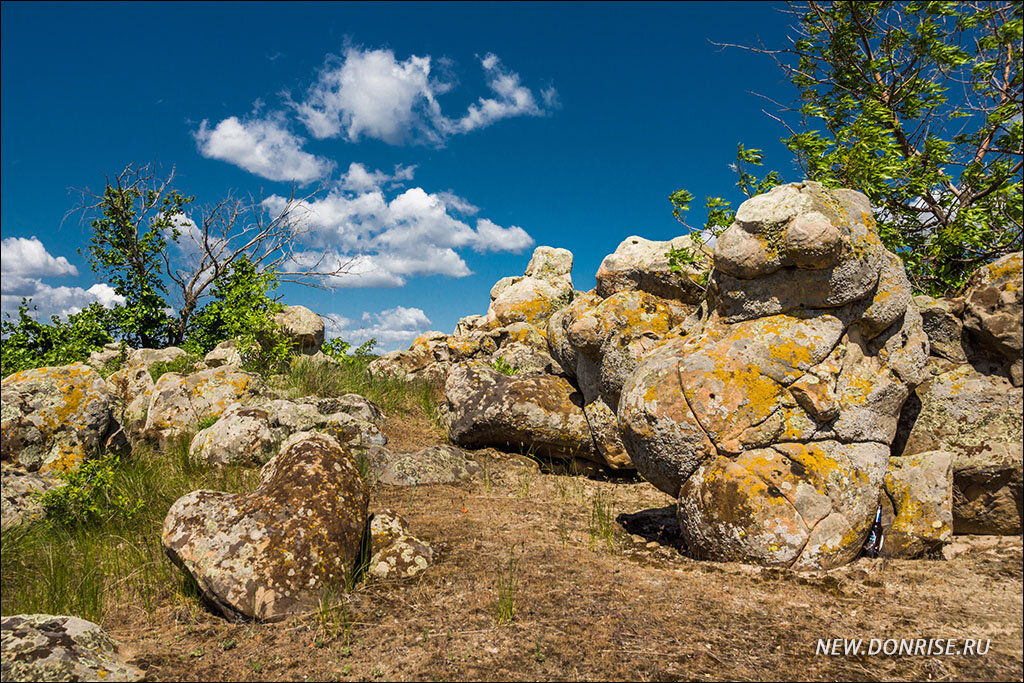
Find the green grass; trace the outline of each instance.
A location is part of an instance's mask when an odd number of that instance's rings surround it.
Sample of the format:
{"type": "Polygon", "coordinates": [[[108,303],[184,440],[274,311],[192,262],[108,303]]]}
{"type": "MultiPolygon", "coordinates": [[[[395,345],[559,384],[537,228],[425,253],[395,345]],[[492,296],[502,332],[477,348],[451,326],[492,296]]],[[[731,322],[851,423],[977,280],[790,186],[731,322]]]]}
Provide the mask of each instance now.
{"type": "Polygon", "coordinates": [[[199,361],[198,357],[188,354],[184,354],[169,362],[163,361],[159,361],[152,364],[149,369],[150,376],[155,383],[163,374],[170,373],[190,374],[195,370],[195,366],[199,361]]]}
{"type": "Polygon", "coordinates": [[[496,590],[496,598],[493,604],[494,620],[497,625],[511,623],[515,617],[517,602],[516,596],[519,579],[519,559],[515,556],[514,550],[510,552],[508,563],[502,567],[498,575],[496,590]]]}
{"type": "Polygon", "coordinates": [[[67,524],[51,521],[16,526],[0,534],[0,553],[3,570],[0,574],[0,611],[4,616],[22,613],[72,614],[99,623],[112,608],[130,604],[149,612],[166,599],[197,605],[197,590],[193,582],[166,558],[161,543],[162,524],[169,508],[180,496],[200,488],[228,491],[250,491],[258,481],[257,469],[198,467],[189,461],[187,436],[163,453],[144,447],[119,463],[105,492],[111,499],[143,500],[143,506],[128,518],[112,509],[104,516],[87,522],[67,524]]]}
{"type": "Polygon", "coordinates": [[[415,411],[422,411],[437,424],[437,400],[434,389],[425,382],[409,382],[399,379],[370,377],[366,372],[366,367],[373,357],[360,357],[336,365],[300,357],[295,360],[281,379],[284,388],[298,396],[312,395],[326,397],[335,397],[350,393],[362,395],[382,408],[386,413],[403,415],[415,411]]]}
{"type": "Polygon", "coordinates": [[[616,552],[614,514],[611,506],[600,491],[595,491],[592,500],[589,524],[590,548],[596,550],[599,546],[603,546],[607,552],[612,553],[616,552]]]}

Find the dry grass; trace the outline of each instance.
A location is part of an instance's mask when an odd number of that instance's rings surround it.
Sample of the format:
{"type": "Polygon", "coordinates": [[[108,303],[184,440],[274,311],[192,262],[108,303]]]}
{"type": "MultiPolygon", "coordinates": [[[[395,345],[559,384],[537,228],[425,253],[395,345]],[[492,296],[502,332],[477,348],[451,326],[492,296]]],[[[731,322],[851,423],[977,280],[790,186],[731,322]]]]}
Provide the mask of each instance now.
{"type": "Polygon", "coordinates": [[[670,499],[643,482],[602,481],[543,473],[517,458],[494,458],[480,452],[490,475],[461,486],[422,486],[412,490],[378,486],[373,493],[373,506],[398,509],[409,518],[414,533],[441,549],[440,562],[418,579],[398,586],[371,581],[338,600],[347,626],[331,638],[316,615],[282,624],[232,625],[209,613],[166,606],[147,616],[129,609],[104,624],[140,654],[153,679],[495,680],[890,679],[1017,679],[1021,678],[1022,579],[1020,538],[1005,538],[995,547],[977,550],[949,562],[862,560],[840,570],[818,575],[692,560],[681,554],[670,499]],[[835,637],[991,637],[991,651],[983,657],[816,657],[816,639],[835,637]],[[596,501],[610,510],[613,547],[591,542],[596,501]],[[495,609],[508,587],[510,557],[515,561],[512,618],[497,620],[495,609]],[[225,639],[238,644],[228,653],[217,647],[225,639]]]}
{"type": "MultiPolygon", "coordinates": [[[[1020,538],[1003,538],[949,561],[860,560],[837,571],[815,574],[695,561],[683,555],[670,498],[641,481],[605,481],[543,472],[526,458],[481,451],[474,454],[487,475],[458,486],[373,487],[371,509],[390,507],[408,517],[414,534],[439,548],[439,562],[418,578],[398,585],[369,580],[349,593],[327,596],[317,612],[279,624],[233,624],[211,613],[176,587],[174,577],[144,602],[137,592],[106,593],[101,623],[147,671],[150,680],[607,680],[743,680],[1020,679],[1022,675],[1022,554],[1020,538]],[[992,639],[989,654],[975,657],[832,657],[815,655],[817,638],[873,638],[947,637],[992,639]],[[510,608],[501,619],[496,610],[505,598],[510,608]]],[[[397,450],[410,450],[439,441],[441,433],[423,410],[391,416],[385,430],[397,450]]]]}

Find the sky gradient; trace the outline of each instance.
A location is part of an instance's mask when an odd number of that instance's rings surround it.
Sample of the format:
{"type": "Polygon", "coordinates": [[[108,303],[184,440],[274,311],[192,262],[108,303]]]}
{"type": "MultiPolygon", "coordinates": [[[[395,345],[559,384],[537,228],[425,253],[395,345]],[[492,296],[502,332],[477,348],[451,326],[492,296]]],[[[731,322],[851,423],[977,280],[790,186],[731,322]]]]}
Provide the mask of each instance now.
{"type": "MultiPolygon", "coordinates": [[[[72,311],[91,300],[114,301],[114,293],[77,252],[88,243],[88,227],[65,215],[77,200],[70,187],[98,189],[128,163],[154,162],[176,170],[176,187],[205,204],[233,192],[271,198],[322,188],[311,214],[312,233],[297,250],[331,259],[354,259],[360,274],[336,280],[332,292],[286,286],[284,303],[305,305],[329,318],[329,333],[357,343],[374,335],[384,350],[404,347],[427,328],[450,332],[464,315],[486,312],[490,286],[502,276],[522,274],[535,245],[566,247],[575,254],[573,277],[577,290],[591,289],[600,260],[630,234],[664,240],[686,232],[672,217],[668,194],[683,186],[701,200],[708,194],[739,199],[730,165],[738,142],[765,149],[767,166],[782,171],[785,180],[800,179],[779,140],[786,131],[762,112],[765,102],[750,91],[788,102],[795,93],[769,58],[709,42],[784,44],[788,19],[777,3],[537,4],[267,3],[246,4],[7,3],[2,6],[2,172],[3,310],[12,311],[21,297],[31,295],[44,314],[72,311]]],[[[690,223],[701,224],[703,211],[695,205],[690,223]]]]}

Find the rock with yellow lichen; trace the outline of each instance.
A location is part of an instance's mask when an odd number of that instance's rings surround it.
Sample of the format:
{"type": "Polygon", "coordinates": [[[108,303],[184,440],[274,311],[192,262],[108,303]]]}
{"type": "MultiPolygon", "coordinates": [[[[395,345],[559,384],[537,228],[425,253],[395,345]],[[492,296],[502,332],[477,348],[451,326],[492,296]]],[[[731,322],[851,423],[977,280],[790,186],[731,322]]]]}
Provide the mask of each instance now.
{"type": "Polygon", "coordinates": [[[646,292],[662,298],[694,305],[700,302],[704,295],[703,279],[710,267],[710,260],[704,257],[687,235],[668,241],[653,241],[637,236],[630,236],[621,242],[614,252],[605,257],[597,271],[595,293],[602,297],[609,297],[618,292],[634,290],[646,292]],[[689,249],[697,258],[696,263],[683,265],[677,269],[671,268],[667,253],[673,249],[689,249]]]}
{"type": "Polygon", "coordinates": [[[890,458],[885,476],[882,523],[886,530],[881,555],[887,557],[910,559],[933,553],[952,540],[953,530],[953,483],[952,472],[953,454],[941,451],[931,451],[917,455],[890,458]]]}
{"type": "Polygon", "coordinates": [[[112,414],[111,398],[103,378],[92,368],[83,364],[47,367],[17,372],[2,380],[2,436],[0,440],[0,454],[4,460],[30,471],[61,473],[76,469],[84,459],[113,444],[114,437],[121,434],[119,425],[112,414]]]}
{"type": "Polygon", "coordinates": [[[596,452],[583,407],[582,397],[567,379],[558,375],[544,374],[525,376],[503,374],[484,361],[468,361],[454,365],[448,375],[445,390],[450,437],[454,443],[467,447],[491,446],[560,460],[578,457],[604,464],[602,456],[596,452]]]}
{"type": "Polygon", "coordinates": [[[676,329],[642,357],[622,387],[617,413],[625,447],[638,471],[654,485],[677,497],[682,536],[695,554],[714,559],[809,568],[828,568],[846,563],[859,554],[878,502],[900,411],[910,391],[924,379],[929,346],[901,261],[881,246],[867,198],[850,190],[829,190],[814,182],[784,185],[746,201],[716,244],[707,310],[676,329]]]}
{"type": "Polygon", "coordinates": [[[143,433],[145,437],[164,444],[178,435],[193,431],[203,418],[218,417],[233,403],[249,404],[266,395],[266,388],[261,378],[257,375],[226,366],[204,370],[187,375],[168,373],[161,376],[151,391],[143,433]]]}
{"type": "Polygon", "coordinates": [[[524,276],[504,278],[494,285],[490,294],[491,300],[488,312],[480,323],[480,327],[495,328],[521,322],[543,327],[552,313],[565,306],[572,300],[574,292],[571,277],[573,257],[569,250],[542,246],[535,250],[524,276]]]}
{"type": "Polygon", "coordinates": [[[144,679],[144,672],[130,663],[115,641],[96,624],[73,616],[59,616],[44,614],[19,614],[4,617],[0,622],[0,668],[3,681],[138,681],[144,679]]]}
{"type": "Polygon", "coordinates": [[[368,492],[351,453],[328,435],[304,432],[293,435],[281,447],[279,453],[262,468],[260,487],[248,494],[233,494],[202,490],[185,495],[171,506],[164,523],[162,541],[169,558],[194,578],[205,599],[228,617],[239,620],[275,621],[314,610],[325,592],[344,588],[355,569],[367,520],[368,492]]]}

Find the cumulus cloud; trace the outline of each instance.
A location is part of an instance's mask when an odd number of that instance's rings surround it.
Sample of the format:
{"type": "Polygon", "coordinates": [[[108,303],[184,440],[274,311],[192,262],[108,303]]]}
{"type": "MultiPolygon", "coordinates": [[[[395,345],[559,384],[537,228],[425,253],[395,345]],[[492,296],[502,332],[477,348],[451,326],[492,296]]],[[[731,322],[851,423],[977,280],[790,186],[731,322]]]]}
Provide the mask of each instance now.
{"type": "Polygon", "coordinates": [[[429,329],[431,322],[423,310],[416,308],[398,306],[375,313],[363,313],[359,322],[336,314],[324,315],[326,338],[341,338],[356,346],[372,338],[378,341],[376,351],[386,351],[408,347],[412,340],[429,329]]]}
{"type": "Polygon", "coordinates": [[[268,117],[242,120],[234,116],[224,119],[211,129],[207,120],[203,120],[198,131],[194,133],[200,152],[204,157],[226,161],[264,178],[276,181],[292,181],[304,184],[327,177],[333,170],[336,164],[326,159],[303,151],[304,139],[290,132],[279,115],[272,115],[268,117]]]}
{"type": "Polygon", "coordinates": [[[364,139],[378,139],[393,145],[412,143],[443,144],[448,137],[488,126],[501,119],[517,116],[538,116],[557,106],[557,93],[551,86],[541,92],[542,107],[531,90],[522,84],[518,74],[505,68],[494,54],[489,53],[480,60],[494,97],[481,97],[460,117],[450,118],[443,113],[438,97],[454,88],[453,81],[435,76],[430,56],[411,56],[401,61],[388,49],[366,50],[350,47],[339,57],[330,57],[303,101],[292,104],[297,116],[313,136],[320,139],[340,137],[352,142],[364,139]]]}
{"type": "Polygon", "coordinates": [[[362,50],[349,47],[341,58],[330,57],[303,102],[294,105],[297,115],[315,138],[343,137],[352,142],[365,138],[379,139],[394,145],[412,141],[439,142],[444,120],[436,96],[450,89],[450,84],[431,77],[431,58],[414,56],[400,62],[390,49],[362,50]]]}
{"type": "Polygon", "coordinates": [[[78,269],[64,257],[53,257],[39,239],[32,238],[8,238],[0,241],[0,256],[2,260],[2,270],[0,274],[0,311],[14,314],[22,298],[30,298],[38,310],[34,314],[37,318],[47,319],[53,315],[65,316],[79,312],[92,302],[98,302],[107,308],[124,302],[124,298],[116,294],[112,287],[104,283],[97,283],[88,288],[61,286],[55,287],[43,282],[42,278],[78,275],[78,269]]]}
{"type": "MultiPolygon", "coordinates": [[[[391,199],[378,187],[362,192],[346,192],[338,187],[322,198],[306,204],[308,225],[307,244],[293,255],[293,265],[326,273],[344,265],[347,274],[331,279],[330,285],[343,288],[396,287],[404,285],[409,277],[436,275],[459,277],[470,275],[472,271],[460,255],[458,250],[471,249],[477,252],[520,252],[534,244],[533,238],[519,226],[503,227],[486,218],[477,218],[474,227],[452,213],[474,213],[478,210],[466,201],[450,193],[431,194],[419,187],[408,188],[391,199]]],[[[270,211],[280,211],[287,200],[275,194],[264,202],[270,211]]],[[[368,177],[372,174],[361,168],[356,177],[368,177]]]]}

